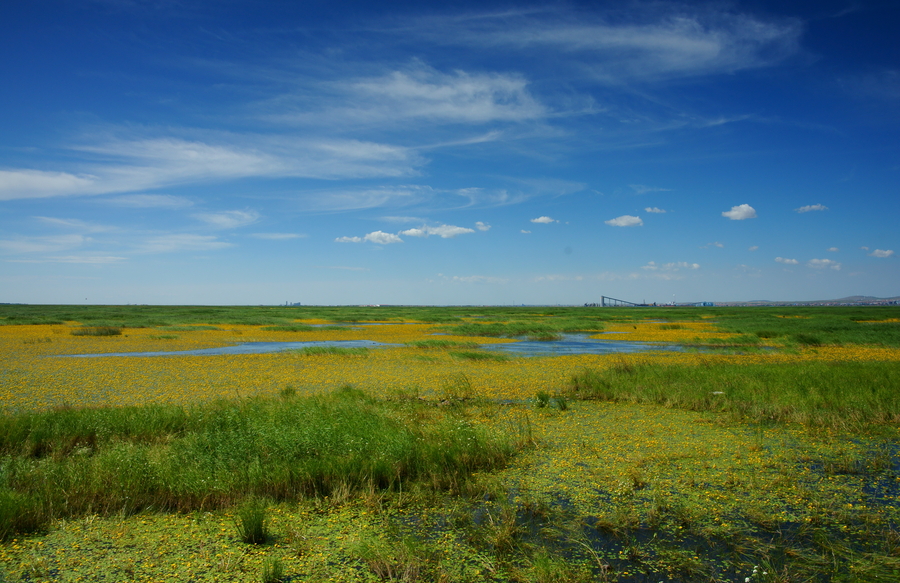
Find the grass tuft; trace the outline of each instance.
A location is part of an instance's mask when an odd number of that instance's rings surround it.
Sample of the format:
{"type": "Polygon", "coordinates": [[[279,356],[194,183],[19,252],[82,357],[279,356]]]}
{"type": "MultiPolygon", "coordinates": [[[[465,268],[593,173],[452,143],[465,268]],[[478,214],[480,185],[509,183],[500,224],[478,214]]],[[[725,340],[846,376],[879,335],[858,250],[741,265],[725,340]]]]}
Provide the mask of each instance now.
{"type": "Polygon", "coordinates": [[[83,326],[74,329],[71,331],[71,335],[78,336],[91,336],[95,337],[112,336],[117,336],[122,334],[122,328],[115,326],[83,326]]]}

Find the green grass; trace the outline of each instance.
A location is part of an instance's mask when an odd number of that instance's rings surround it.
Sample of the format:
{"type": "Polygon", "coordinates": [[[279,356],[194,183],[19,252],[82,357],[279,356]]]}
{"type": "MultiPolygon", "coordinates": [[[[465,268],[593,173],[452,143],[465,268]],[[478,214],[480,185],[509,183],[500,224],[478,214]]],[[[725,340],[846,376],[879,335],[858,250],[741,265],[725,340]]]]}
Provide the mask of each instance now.
{"type": "Polygon", "coordinates": [[[893,362],[805,362],[789,364],[747,365],[737,364],[619,366],[604,370],[586,369],[572,376],[566,392],[572,398],[659,404],[669,407],[726,413],[736,419],[757,423],[766,422],[799,423],[804,425],[856,431],[874,426],[900,422],[900,368],[893,362]]]}
{"type": "Polygon", "coordinates": [[[348,356],[354,356],[363,357],[368,356],[369,349],[365,347],[350,347],[328,346],[311,346],[298,349],[292,349],[283,351],[284,354],[297,354],[305,356],[329,355],[348,356]]]}
{"type": "Polygon", "coordinates": [[[426,339],[428,340],[423,340],[407,342],[406,345],[414,348],[431,349],[469,348],[470,349],[478,348],[479,344],[475,342],[463,342],[440,339],[426,339]]]}
{"type": "Polygon", "coordinates": [[[391,490],[419,482],[437,489],[458,489],[473,471],[501,466],[524,444],[508,436],[487,431],[448,411],[434,409],[417,401],[379,402],[349,387],[327,396],[224,402],[190,408],[164,407],[68,410],[0,417],[0,451],[3,457],[0,478],[0,533],[35,529],[57,518],[90,514],[134,513],[147,509],[187,511],[227,507],[252,496],[283,500],[330,495],[333,491],[391,490]]]}
{"type": "Polygon", "coordinates": [[[118,326],[111,326],[107,325],[105,326],[84,326],[72,329],[71,334],[75,336],[92,336],[96,337],[107,336],[117,336],[122,334],[122,328],[118,326]]]}

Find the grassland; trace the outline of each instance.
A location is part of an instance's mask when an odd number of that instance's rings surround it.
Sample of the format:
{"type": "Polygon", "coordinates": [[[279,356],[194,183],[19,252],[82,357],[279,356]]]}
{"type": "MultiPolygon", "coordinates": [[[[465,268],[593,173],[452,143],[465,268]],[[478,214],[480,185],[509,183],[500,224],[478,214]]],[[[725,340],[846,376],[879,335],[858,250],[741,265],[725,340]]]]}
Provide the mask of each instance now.
{"type": "Polygon", "coordinates": [[[0,306],[0,581],[655,581],[887,581],[900,579],[900,467],[897,448],[900,410],[900,310],[890,308],[599,309],[595,308],[291,308],[0,306]],[[529,338],[551,339],[574,331],[612,340],[683,343],[685,352],[515,358],[483,350],[480,345],[529,338]],[[376,340],[392,347],[360,350],[323,347],[271,355],[67,358],[63,355],[209,348],[242,342],[376,340]]]}

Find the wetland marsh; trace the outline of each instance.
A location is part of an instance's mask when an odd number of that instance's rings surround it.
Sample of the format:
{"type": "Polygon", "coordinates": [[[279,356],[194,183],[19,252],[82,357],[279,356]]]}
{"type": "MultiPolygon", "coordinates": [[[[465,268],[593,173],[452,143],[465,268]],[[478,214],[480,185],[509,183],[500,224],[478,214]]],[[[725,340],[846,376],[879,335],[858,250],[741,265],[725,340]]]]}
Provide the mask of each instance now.
{"type": "Polygon", "coordinates": [[[0,316],[0,581],[648,581],[887,581],[900,579],[900,466],[897,449],[900,418],[900,311],[896,308],[673,308],[151,307],[1,306],[0,316]],[[593,343],[657,345],[658,350],[581,353],[545,351],[518,355],[512,347],[563,341],[576,335],[593,343]],[[162,358],[118,356],[130,353],[177,353],[274,342],[295,344],[300,350],[236,354],[175,354],[162,358]],[[252,540],[243,535],[246,516],[257,517],[262,535],[252,540]]]}

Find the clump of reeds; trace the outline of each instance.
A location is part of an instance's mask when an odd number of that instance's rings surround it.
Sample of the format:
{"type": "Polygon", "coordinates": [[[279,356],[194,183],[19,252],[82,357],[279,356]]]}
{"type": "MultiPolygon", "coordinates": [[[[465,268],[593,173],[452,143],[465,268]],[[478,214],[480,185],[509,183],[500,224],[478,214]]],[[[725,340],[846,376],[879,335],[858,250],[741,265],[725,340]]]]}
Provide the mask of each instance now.
{"type": "Polygon", "coordinates": [[[275,501],[373,490],[390,490],[416,482],[438,490],[457,491],[472,472],[503,466],[518,449],[527,445],[524,431],[501,434],[468,421],[464,412],[455,408],[434,408],[425,403],[376,400],[349,386],[326,396],[290,396],[206,404],[187,408],[172,406],[56,410],[0,417],[0,456],[4,456],[0,479],[0,536],[36,528],[56,518],[86,514],[132,513],[147,509],[191,511],[228,507],[255,496],[275,501]]]}
{"type": "Polygon", "coordinates": [[[604,370],[587,368],[570,376],[566,392],[571,398],[659,404],[692,410],[719,411],[750,422],[792,422],[812,426],[855,431],[900,421],[900,394],[895,390],[900,384],[900,368],[891,362],[801,362],[789,364],[721,364],[709,363],[705,366],[669,365],[614,366],[604,370]]]}
{"type": "Polygon", "coordinates": [[[93,336],[97,337],[108,336],[117,336],[122,334],[122,328],[117,326],[83,326],[72,329],[71,334],[75,336],[93,336]]]}

